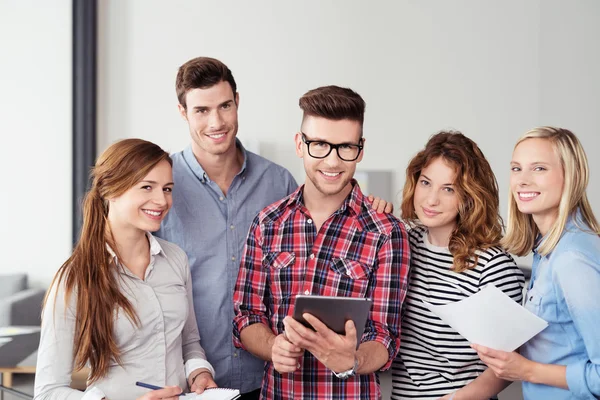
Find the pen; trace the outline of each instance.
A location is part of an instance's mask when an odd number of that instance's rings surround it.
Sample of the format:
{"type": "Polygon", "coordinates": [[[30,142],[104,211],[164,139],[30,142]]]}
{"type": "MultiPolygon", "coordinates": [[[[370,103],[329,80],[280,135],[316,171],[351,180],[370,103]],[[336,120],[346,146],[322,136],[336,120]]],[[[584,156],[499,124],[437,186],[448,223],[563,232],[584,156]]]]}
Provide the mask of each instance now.
{"type": "MultiPolygon", "coordinates": [[[[142,382],[137,381],[135,384],[138,386],[146,388],[153,390],[160,390],[165,388],[157,386],[142,382]]],[[[184,395],[184,393],[183,392],[178,395],[180,396],[184,395]]]]}

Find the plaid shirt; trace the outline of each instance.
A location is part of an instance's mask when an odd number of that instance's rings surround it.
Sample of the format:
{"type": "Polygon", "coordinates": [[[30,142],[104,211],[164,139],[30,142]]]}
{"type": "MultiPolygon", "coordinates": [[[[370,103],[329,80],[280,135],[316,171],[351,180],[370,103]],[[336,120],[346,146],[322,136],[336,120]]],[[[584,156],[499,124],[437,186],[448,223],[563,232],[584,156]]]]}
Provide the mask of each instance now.
{"type": "MultiPolygon", "coordinates": [[[[262,210],[251,225],[234,292],[234,345],[241,348],[240,332],[251,324],[262,323],[270,327],[275,336],[284,332],[283,318],[293,314],[293,305],[297,294],[368,298],[374,301],[361,342],[378,341],[388,349],[389,358],[382,370],[389,368],[399,348],[401,306],[406,293],[409,262],[409,248],[406,232],[401,222],[390,214],[377,214],[363,196],[358,184],[353,181],[353,189],[339,210],[327,219],[318,232],[303,202],[303,186],[284,199],[262,210]]],[[[300,362],[300,368],[294,373],[280,374],[274,368],[271,362],[267,363],[261,391],[261,398],[276,399],[378,399],[381,395],[378,379],[375,373],[354,376],[346,380],[340,380],[311,354],[307,351],[300,362]]]]}

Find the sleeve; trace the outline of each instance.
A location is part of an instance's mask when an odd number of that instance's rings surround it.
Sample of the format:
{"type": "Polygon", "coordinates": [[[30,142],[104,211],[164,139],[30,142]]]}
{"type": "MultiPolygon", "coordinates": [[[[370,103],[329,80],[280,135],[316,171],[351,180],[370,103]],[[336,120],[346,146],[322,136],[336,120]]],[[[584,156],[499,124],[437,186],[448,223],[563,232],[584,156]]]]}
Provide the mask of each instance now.
{"type": "Polygon", "coordinates": [[[262,262],[263,254],[261,244],[261,231],[259,221],[260,213],[255,218],[250,228],[244,249],[233,296],[234,309],[233,332],[233,341],[235,346],[239,348],[244,348],[240,338],[241,331],[248,326],[255,323],[262,323],[270,327],[267,315],[267,310],[264,299],[266,289],[267,273],[262,266],[262,262]]]}
{"type": "Polygon", "coordinates": [[[502,251],[491,258],[486,264],[480,277],[479,284],[480,289],[484,287],[488,284],[492,284],[503,292],[520,305],[523,299],[523,290],[525,281],[523,272],[519,269],[514,260],[510,255],[502,251]]]}
{"type": "Polygon", "coordinates": [[[34,400],[98,400],[104,398],[104,394],[98,387],[89,387],[86,393],[70,388],[73,363],[74,336],[76,316],[76,309],[75,292],[70,296],[69,305],[65,303],[64,287],[57,283],[50,288],[50,292],[43,310],[40,339],[40,344],[38,351],[34,390],[34,400]]]}
{"type": "Polygon", "coordinates": [[[567,365],[566,379],[569,389],[576,397],[590,399],[600,397],[600,332],[596,326],[600,320],[600,307],[598,307],[598,290],[600,286],[600,263],[579,252],[570,251],[561,254],[553,262],[556,266],[553,271],[554,288],[557,293],[557,297],[567,309],[573,321],[576,330],[583,342],[587,358],[567,365]]]}
{"type": "Polygon", "coordinates": [[[213,367],[208,361],[204,350],[201,345],[201,341],[198,329],[194,307],[192,289],[190,268],[187,256],[182,251],[184,268],[186,278],[185,283],[187,293],[188,307],[188,316],[182,331],[182,351],[185,364],[186,378],[195,370],[201,368],[205,368],[209,370],[214,378],[215,376],[215,371],[213,367]]]}
{"type": "Polygon", "coordinates": [[[398,221],[392,230],[389,238],[378,252],[378,266],[373,280],[375,284],[372,295],[373,305],[361,342],[372,341],[380,342],[387,348],[389,356],[388,361],[380,370],[384,371],[389,369],[399,350],[400,342],[401,311],[408,287],[408,275],[410,260],[410,249],[406,231],[402,224],[398,221]]]}

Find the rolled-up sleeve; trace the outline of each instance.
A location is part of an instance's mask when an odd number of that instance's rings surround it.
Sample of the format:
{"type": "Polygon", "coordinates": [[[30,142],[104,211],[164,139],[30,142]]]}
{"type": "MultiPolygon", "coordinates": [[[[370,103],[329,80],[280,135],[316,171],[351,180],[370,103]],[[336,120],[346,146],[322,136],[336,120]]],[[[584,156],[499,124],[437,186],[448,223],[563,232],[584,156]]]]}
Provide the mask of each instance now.
{"type": "Polygon", "coordinates": [[[38,353],[35,379],[34,400],[95,400],[104,398],[104,394],[99,388],[89,387],[86,393],[70,388],[73,364],[74,335],[76,318],[75,314],[76,306],[75,302],[76,294],[71,294],[68,305],[66,305],[63,286],[55,284],[51,289],[42,314],[42,320],[40,342],[38,353]]]}
{"type": "Polygon", "coordinates": [[[600,320],[600,307],[598,307],[598,290],[600,286],[600,264],[579,252],[571,251],[561,254],[559,259],[554,262],[557,267],[554,272],[555,288],[559,299],[563,297],[576,329],[583,341],[587,358],[568,365],[566,375],[569,390],[579,398],[586,399],[592,399],[600,397],[600,332],[596,326],[600,320]]]}
{"type": "Polygon", "coordinates": [[[187,298],[189,310],[187,319],[182,331],[182,352],[185,365],[186,377],[189,377],[194,370],[201,368],[205,368],[209,370],[214,378],[215,376],[215,371],[213,367],[207,359],[205,351],[201,344],[201,339],[199,333],[193,301],[191,274],[187,257],[185,256],[184,264],[185,266],[185,274],[186,278],[185,283],[187,294],[187,298]]]}
{"type": "Polygon", "coordinates": [[[408,273],[410,260],[410,250],[406,232],[402,224],[398,221],[391,230],[389,238],[379,251],[378,256],[378,264],[374,279],[376,285],[372,294],[373,306],[361,342],[375,341],[384,345],[388,351],[388,362],[380,369],[383,371],[389,369],[399,350],[400,340],[401,308],[407,292],[408,273]]]}
{"type": "Polygon", "coordinates": [[[259,221],[259,216],[256,216],[250,228],[247,238],[234,291],[233,300],[234,304],[233,337],[233,342],[236,347],[240,348],[244,348],[240,338],[241,331],[248,326],[255,323],[262,323],[269,327],[269,321],[267,315],[267,310],[264,301],[264,297],[267,278],[267,274],[262,265],[262,260],[263,254],[261,244],[261,233],[259,221]]]}

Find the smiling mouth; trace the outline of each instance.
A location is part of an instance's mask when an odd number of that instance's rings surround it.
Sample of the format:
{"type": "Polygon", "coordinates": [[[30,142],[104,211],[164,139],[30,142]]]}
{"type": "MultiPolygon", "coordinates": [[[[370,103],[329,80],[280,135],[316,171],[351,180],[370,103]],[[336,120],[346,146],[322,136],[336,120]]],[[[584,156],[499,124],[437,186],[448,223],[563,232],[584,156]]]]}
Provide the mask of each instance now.
{"type": "Polygon", "coordinates": [[[540,195],[542,193],[538,192],[519,192],[517,193],[520,200],[527,201],[534,199],[540,195]]]}
{"type": "Polygon", "coordinates": [[[425,215],[431,217],[437,216],[438,215],[442,213],[422,207],[422,210],[425,215]]]}
{"type": "Polygon", "coordinates": [[[153,219],[160,219],[163,215],[165,211],[164,210],[160,211],[161,210],[156,210],[142,209],[143,212],[147,215],[153,219]]]}

